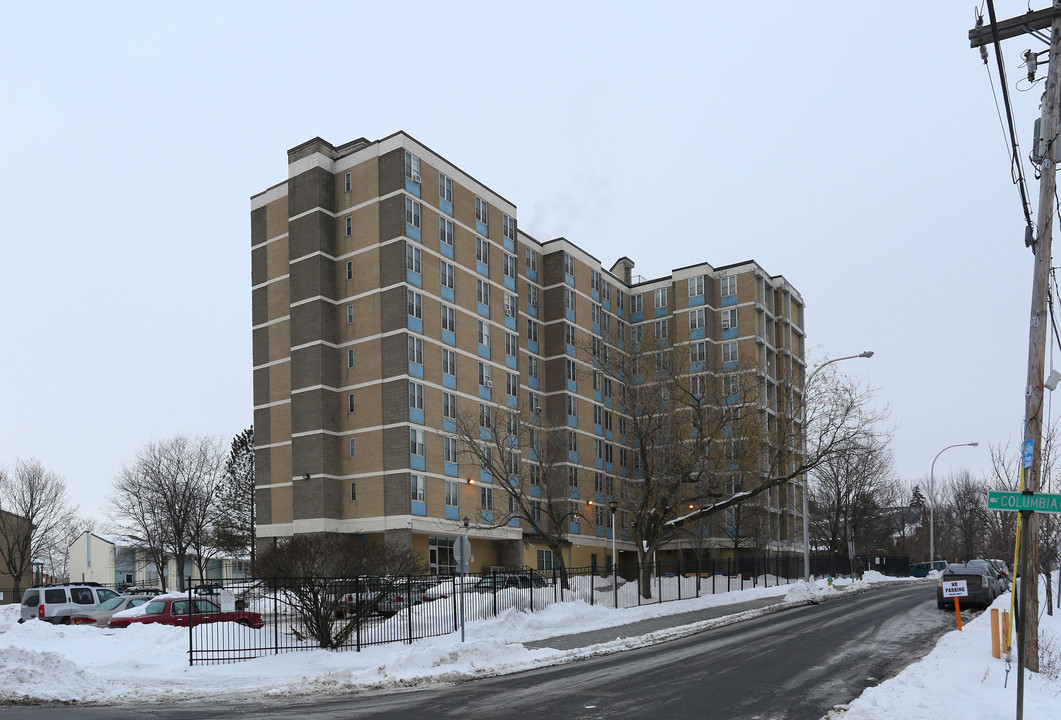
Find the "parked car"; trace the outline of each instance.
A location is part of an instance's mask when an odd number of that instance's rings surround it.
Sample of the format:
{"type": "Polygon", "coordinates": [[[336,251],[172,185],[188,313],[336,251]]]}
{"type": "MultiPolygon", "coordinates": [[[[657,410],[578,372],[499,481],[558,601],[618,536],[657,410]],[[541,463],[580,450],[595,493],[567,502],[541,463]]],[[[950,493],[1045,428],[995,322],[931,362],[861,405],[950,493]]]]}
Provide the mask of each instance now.
{"type": "Polygon", "coordinates": [[[261,628],[265,625],[260,613],[245,611],[222,611],[219,605],[210,600],[200,597],[188,598],[187,594],[158,596],[142,606],[122,611],[113,615],[108,622],[109,628],[123,628],[135,623],[174,625],[184,627],[217,622],[235,622],[241,625],[254,628],[261,628]]]}
{"type": "Polygon", "coordinates": [[[95,627],[106,627],[108,621],[115,613],[146,604],[153,599],[154,595],[121,595],[108,599],[89,609],[81,611],[70,616],[70,624],[77,625],[87,625],[95,627]]]}
{"type": "Polygon", "coordinates": [[[1003,582],[1003,591],[1007,591],[1011,589],[1013,584],[1012,577],[1012,573],[1007,563],[1000,559],[988,559],[987,562],[993,565],[1003,582]]]}
{"type": "Polygon", "coordinates": [[[389,617],[408,607],[419,605],[425,602],[425,592],[434,586],[429,582],[415,580],[410,582],[398,582],[395,587],[383,593],[376,603],[374,612],[389,617]]]}
{"type": "Polygon", "coordinates": [[[133,585],[134,586],[128,586],[123,589],[121,594],[126,596],[137,595],[143,595],[154,596],[164,594],[164,591],[158,588],[137,586],[133,585]]]}
{"type": "Polygon", "coordinates": [[[425,602],[429,602],[440,599],[445,599],[453,596],[457,591],[466,592],[472,588],[478,582],[480,578],[473,576],[461,576],[459,577],[450,577],[443,579],[425,590],[423,594],[423,598],[425,602]]]}
{"type": "Polygon", "coordinates": [[[26,590],[22,596],[20,623],[29,620],[38,619],[57,624],[70,624],[70,616],[92,608],[103,601],[119,596],[116,592],[97,583],[77,583],[71,584],[36,585],[26,590]]]}
{"type": "Polygon", "coordinates": [[[974,560],[967,563],[951,563],[941,572],[936,591],[938,608],[943,609],[953,606],[953,598],[943,598],[943,583],[948,582],[965,580],[967,586],[968,596],[959,598],[959,604],[971,605],[976,604],[987,607],[1001,594],[1001,583],[992,565],[984,560],[974,560]]]}
{"type": "Polygon", "coordinates": [[[910,567],[910,575],[913,577],[927,577],[932,570],[941,571],[946,567],[947,563],[941,559],[931,562],[912,563],[910,567]]]}
{"type": "Polygon", "coordinates": [[[509,574],[499,574],[482,577],[470,590],[474,592],[489,592],[509,588],[522,588],[543,587],[547,586],[546,581],[536,573],[511,573],[509,574]]]}

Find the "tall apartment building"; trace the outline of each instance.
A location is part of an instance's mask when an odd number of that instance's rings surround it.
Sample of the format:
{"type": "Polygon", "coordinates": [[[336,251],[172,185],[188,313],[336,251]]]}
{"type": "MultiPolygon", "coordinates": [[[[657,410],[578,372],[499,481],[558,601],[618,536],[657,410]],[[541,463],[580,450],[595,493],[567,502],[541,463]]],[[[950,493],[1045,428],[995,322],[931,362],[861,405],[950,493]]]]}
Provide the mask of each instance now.
{"type": "MultiPolygon", "coordinates": [[[[580,452],[570,455],[571,501],[583,518],[571,524],[569,567],[610,563],[612,518],[606,509],[614,479],[638,473],[620,430],[619,403],[582,348],[605,339],[647,333],[690,348],[697,362],[720,371],[741,361],[753,363],[768,384],[780,365],[803,367],[803,298],[782,276],[770,276],[753,261],[717,268],[704,263],[675,269],[670,276],[646,281],[632,277],[633,261],[623,257],[609,267],[565,238],[539,242],[518,228],[516,205],[401,131],[377,142],[360,139],[336,147],[318,137],[288,151],[288,178],[251,198],[254,400],[259,539],[322,531],[383,535],[421,551],[438,573],[453,569],[452,541],[466,531],[461,519],[469,517],[475,570],[504,565],[551,566],[551,552],[525,535],[519,521],[496,523],[504,499],[490,475],[461,456],[454,434],[457,415],[491,405],[528,407],[575,431],[580,452]]],[[[771,550],[801,552],[799,491],[788,484],[764,495],[771,550]]],[[[710,542],[723,553],[735,531],[729,517],[719,519],[710,542]]],[[[631,558],[630,536],[620,527],[617,540],[622,561],[631,558]]]]}

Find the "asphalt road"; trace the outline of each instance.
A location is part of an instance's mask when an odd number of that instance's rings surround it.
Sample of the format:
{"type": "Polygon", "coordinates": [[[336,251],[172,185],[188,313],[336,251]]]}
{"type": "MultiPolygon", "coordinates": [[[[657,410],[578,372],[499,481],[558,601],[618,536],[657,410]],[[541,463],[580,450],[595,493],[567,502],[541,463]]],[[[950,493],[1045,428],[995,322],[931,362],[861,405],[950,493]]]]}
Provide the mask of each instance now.
{"type": "Polygon", "coordinates": [[[251,720],[297,717],[302,720],[371,718],[375,720],[509,718],[524,720],[559,720],[701,718],[779,720],[818,720],[836,705],[850,702],[869,686],[878,684],[929,652],[940,635],[954,628],[954,616],[936,608],[934,584],[921,583],[884,588],[818,605],[805,606],[653,646],[556,667],[452,685],[405,691],[288,701],[249,701],[243,704],[122,707],[3,707],[4,720],[49,719],[80,720],[237,718],[251,720]]]}

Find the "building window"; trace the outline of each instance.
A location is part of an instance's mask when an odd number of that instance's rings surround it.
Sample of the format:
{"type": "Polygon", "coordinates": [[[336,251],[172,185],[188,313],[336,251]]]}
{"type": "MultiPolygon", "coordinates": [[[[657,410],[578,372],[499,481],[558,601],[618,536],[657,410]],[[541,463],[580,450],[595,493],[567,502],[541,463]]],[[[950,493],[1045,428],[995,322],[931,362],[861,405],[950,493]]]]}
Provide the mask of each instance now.
{"type": "Polygon", "coordinates": [[[443,437],[444,462],[453,463],[458,463],[458,440],[454,437],[443,437]]]}
{"type": "MultiPolygon", "coordinates": [[[[565,395],[567,403],[567,415],[572,418],[577,418],[577,398],[573,395],[565,395]]],[[[572,447],[568,449],[573,452],[577,452],[577,436],[574,432],[570,434],[572,447]]]]}
{"type": "Polygon", "coordinates": [[[689,326],[691,330],[701,329],[705,327],[705,310],[701,308],[691,311],[689,314],[689,326]]]}
{"type": "Polygon", "coordinates": [[[442,351],[442,373],[448,375],[455,376],[456,372],[456,364],[455,360],[456,356],[455,351],[443,348],[442,351]]]}
{"type": "Polygon", "coordinates": [[[689,297],[704,296],[704,277],[703,275],[689,278],[688,283],[689,297]]]}
{"type": "Polygon", "coordinates": [[[660,320],[654,322],[654,336],[659,343],[664,343],[668,338],[668,320],[660,320]]]}
{"type": "Polygon", "coordinates": [[[454,242],[454,225],[453,221],[440,216],[440,242],[445,245],[452,247],[454,242]]]}
{"type": "Polygon", "coordinates": [[[514,398],[518,396],[518,375],[511,373],[506,373],[506,394],[514,398]]]}
{"type": "Polygon", "coordinates": [[[736,276],[725,276],[720,279],[721,293],[721,297],[736,296],[736,276]]]}
{"type": "Polygon", "coordinates": [[[481,320],[477,322],[477,337],[479,345],[490,346],[490,339],[489,332],[490,328],[488,323],[481,320]]]}
{"type": "Polygon", "coordinates": [[[412,243],[406,243],[407,266],[407,270],[415,273],[420,274],[422,270],[422,263],[421,265],[422,256],[420,247],[416,246],[412,243]]]}
{"type": "Polygon", "coordinates": [[[443,417],[449,419],[456,419],[457,415],[456,406],[456,395],[448,392],[443,392],[443,417]]]}
{"type": "Polygon", "coordinates": [[[737,362],[738,358],[738,345],[737,341],[730,341],[722,344],[722,358],[723,362],[737,362]]]}
{"type": "Polygon", "coordinates": [[[611,298],[611,285],[607,282],[603,283],[602,295],[605,301],[610,302],[611,298]]]}
{"type": "Polygon", "coordinates": [[[704,377],[701,375],[693,375],[690,380],[691,394],[696,397],[702,397],[705,393],[706,383],[704,377]]]}
{"type": "Polygon", "coordinates": [[[355,365],[355,352],[353,348],[347,348],[347,355],[348,369],[353,369],[355,365]]]}
{"type": "Polygon", "coordinates": [[[487,281],[481,279],[477,279],[477,302],[488,307],[490,302],[489,295],[490,287],[487,281]]]}
{"type": "Polygon", "coordinates": [[[480,386],[490,388],[492,387],[491,368],[488,364],[479,361],[478,366],[478,382],[480,386]]]}
{"type": "Polygon", "coordinates": [[[451,178],[440,172],[439,175],[439,185],[440,199],[452,203],[453,199],[453,183],[451,178]]]}
{"type": "Polygon", "coordinates": [[[408,289],[407,294],[407,311],[409,316],[419,319],[422,319],[422,295],[419,293],[408,289]]]}
{"type": "Polygon", "coordinates": [[[344,178],[344,189],[346,193],[351,192],[352,184],[351,172],[346,172],[344,178]]]}
{"type": "Polygon", "coordinates": [[[509,293],[504,293],[504,313],[506,317],[516,318],[517,314],[517,300],[516,296],[509,293]]]}
{"type": "Polygon", "coordinates": [[[417,336],[410,335],[408,338],[408,358],[410,363],[423,365],[423,339],[417,336]]]}
{"type": "Polygon", "coordinates": [[[421,182],[420,167],[420,158],[407,151],[405,152],[405,176],[411,180],[418,183],[421,182]]]}
{"type": "Polygon", "coordinates": [[[603,460],[604,456],[604,444],[603,440],[599,439],[594,439],[594,458],[598,460],[603,460]]]}
{"type": "Polygon", "coordinates": [[[410,444],[410,455],[424,457],[424,432],[421,430],[410,428],[409,432],[410,444]]]}
{"type": "Polygon", "coordinates": [[[440,286],[452,290],[454,289],[454,266],[444,260],[440,262],[440,286]]]}
{"type": "Polygon", "coordinates": [[[527,341],[536,343],[539,342],[539,327],[537,322],[532,320],[527,320],[527,341]]]}
{"type": "Polygon", "coordinates": [[[488,222],[489,206],[487,202],[476,195],[475,200],[475,217],[476,221],[488,226],[488,222]]]}
{"type": "Polygon", "coordinates": [[[698,342],[690,345],[690,361],[694,363],[705,362],[706,360],[706,342],[698,342]]]}
{"type": "Polygon", "coordinates": [[[353,279],[353,261],[347,261],[345,265],[346,275],[346,280],[349,281],[353,279]]]}
{"type": "Polygon", "coordinates": [[[563,292],[564,302],[564,308],[569,311],[574,312],[576,307],[576,294],[574,289],[565,287],[563,292]]]}
{"type": "Polygon", "coordinates": [[[352,481],[349,485],[349,494],[350,502],[355,503],[357,502],[357,485],[356,481],[352,481]]]}
{"type": "Polygon", "coordinates": [[[476,257],[477,261],[489,266],[489,242],[483,238],[476,236],[476,257]]]}
{"type": "Polygon", "coordinates": [[[541,412],[540,396],[537,392],[529,391],[528,394],[528,408],[530,412],[539,413],[541,412]]]}
{"type": "Polygon", "coordinates": [[[616,290],[616,297],[617,309],[624,309],[625,295],[622,291],[616,290]]]}
{"type": "Polygon", "coordinates": [[[356,458],[356,438],[352,437],[349,440],[348,449],[349,447],[349,458],[356,458]]]}
{"type": "Polygon", "coordinates": [[[345,220],[345,236],[349,238],[352,234],[352,218],[348,216],[345,220]]]}
{"type": "Polygon", "coordinates": [[[539,296],[538,287],[533,285],[528,282],[527,285],[527,296],[528,306],[534,308],[539,308],[539,296]]]}
{"type": "Polygon", "coordinates": [[[565,252],[563,256],[564,270],[565,274],[573,276],[575,273],[575,262],[573,256],[570,254],[565,252]]]}
{"type": "Polygon", "coordinates": [[[526,271],[537,272],[538,268],[538,253],[530,247],[526,247],[526,271]]]}
{"type": "Polygon", "coordinates": [[[411,501],[424,502],[425,500],[425,477],[418,475],[411,475],[410,479],[411,501]]]}
{"type": "Polygon", "coordinates": [[[444,485],[445,501],[445,505],[451,507],[457,507],[459,495],[459,486],[457,481],[453,480],[446,480],[444,485]]]}
{"type": "Polygon", "coordinates": [[[483,512],[491,512],[493,507],[493,499],[492,488],[491,488],[484,485],[480,487],[480,507],[483,512]]]}
{"type": "Polygon", "coordinates": [[[346,307],[346,325],[354,325],[354,308],[353,304],[348,304],[346,307]]]}
{"type": "Polygon", "coordinates": [[[630,313],[641,313],[643,310],[643,299],[641,294],[634,294],[630,296],[630,313]]]}
{"type": "Polygon", "coordinates": [[[578,467],[574,466],[569,466],[568,469],[569,483],[569,487],[577,489],[579,485],[578,467]]]}
{"type": "Polygon", "coordinates": [[[441,305],[441,329],[445,331],[455,332],[455,312],[454,308],[446,305],[441,305]]]}
{"type": "Polygon", "coordinates": [[[530,478],[530,484],[533,486],[541,486],[541,479],[542,475],[541,466],[537,464],[533,464],[531,467],[530,478]]]}
{"type": "Polygon", "coordinates": [[[595,303],[592,306],[592,323],[599,326],[601,323],[602,314],[603,310],[602,306],[595,303]]]}
{"type": "Polygon", "coordinates": [[[423,396],[424,388],[422,384],[414,382],[408,382],[409,405],[410,409],[419,410],[424,410],[424,400],[423,396]]]}
{"type": "Polygon", "coordinates": [[[660,288],[655,290],[653,294],[654,300],[654,307],[658,309],[667,307],[667,288],[660,288]]]}
{"type": "Polygon", "coordinates": [[[539,379],[539,359],[530,355],[527,359],[527,367],[528,377],[531,379],[539,379]]]}
{"type": "MultiPolygon", "coordinates": [[[[541,501],[531,501],[531,518],[534,523],[541,523],[541,501]]],[[[539,553],[544,552],[539,549],[539,553]]]]}
{"type": "Polygon", "coordinates": [[[505,276],[515,280],[517,276],[516,256],[506,252],[503,255],[503,271],[505,276]]]}
{"type": "Polygon", "coordinates": [[[355,399],[355,393],[348,393],[348,413],[354,413],[356,408],[355,399]]]}
{"type": "Polygon", "coordinates": [[[569,358],[565,359],[566,367],[566,376],[567,380],[572,382],[576,381],[577,377],[576,372],[576,365],[573,359],[569,358]]]}
{"type": "Polygon", "coordinates": [[[591,269],[591,289],[600,292],[602,280],[601,274],[598,270],[591,269]]]}
{"type": "Polygon", "coordinates": [[[415,228],[420,228],[421,224],[421,204],[411,198],[406,198],[406,222],[415,228]]]}
{"type": "Polygon", "coordinates": [[[722,310],[721,325],[722,329],[733,329],[737,328],[738,313],[736,308],[722,310]]]}
{"type": "Polygon", "coordinates": [[[565,335],[565,339],[567,344],[572,346],[576,345],[576,331],[574,326],[568,323],[564,323],[565,335]]]}
{"type": "Polygon", "coordinates": [[[489,406],[483,403],[479,403],[479,428],[490,428],[491,424],[491,414],[489,406]]]}
{"type": "Polygon", "coordinates": [[[515,334],[506,332],[505,335],[505,352],[507,356],[516,357],[518,353],[518,338],[515,334]]]}
{"type": "Polygon", "coordinates": [[[514,242],[516,239],[516,220],[506,214],[503,214],[503,237],[514,242]]]}

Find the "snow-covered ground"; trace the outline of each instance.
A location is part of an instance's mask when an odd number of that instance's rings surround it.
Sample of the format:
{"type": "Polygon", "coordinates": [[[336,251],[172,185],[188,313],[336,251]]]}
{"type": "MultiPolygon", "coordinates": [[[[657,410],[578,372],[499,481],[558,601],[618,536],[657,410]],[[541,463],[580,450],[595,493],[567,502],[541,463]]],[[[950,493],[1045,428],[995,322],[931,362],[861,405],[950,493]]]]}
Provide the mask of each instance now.
{"type": "MultiPolygon", "coordinates": [[[[0,703],[52,701],[115,704],[157,702],[229,697],[341,694],[358,690],[436,683],[509,673],[646,644],[690,632],[685,626],[572,651],[526,648],[523,643],[565,634],[575,627],[580,632],[766,596],[784,596],[785,601],[799,603],[812,598],[833,595],[890,579],[870,572],[860,583],[838,582],[836,587],[796,585],[752,589],[618,611],[581,602],[558,604],[531,614],[509,609],[497,617],[468,623],[464,644],[458,634],[354,652],[307,651],[270,656],[233,664],[188,667],[188,630],[148,625],[116,631],[33,622],[17,624],[19,605],[0,606],[0,703]]],[[[1014,657],[1006,688],[1006,661],[991,658],[989,613],[985,613],[958,631],[947,633],[929,655],[894,678],[868,690],[848,707],[831,712],[830,718],[848,720],[938,719],[942,713],[965,720],[1006,717],[1015,711],[1016,661],[1014,657]]],[[[1061,614],[1047,616],[1044,610],[1040,625],[1044,661],[1041,674],[1028,674],[1025,685],[1025,719],[1055,719],[1061,704],[1061,614]]],[[[1008,609],[1008,594],[996,600],[996,607],[1008,609]]]]}

